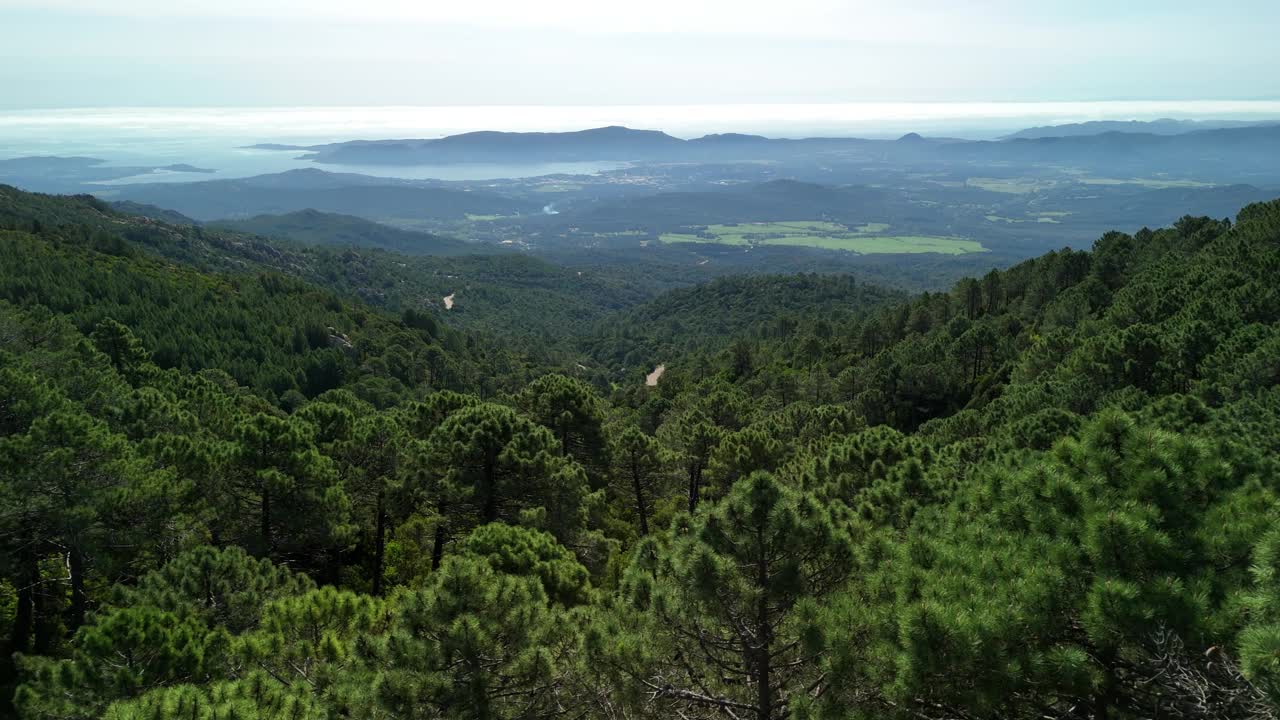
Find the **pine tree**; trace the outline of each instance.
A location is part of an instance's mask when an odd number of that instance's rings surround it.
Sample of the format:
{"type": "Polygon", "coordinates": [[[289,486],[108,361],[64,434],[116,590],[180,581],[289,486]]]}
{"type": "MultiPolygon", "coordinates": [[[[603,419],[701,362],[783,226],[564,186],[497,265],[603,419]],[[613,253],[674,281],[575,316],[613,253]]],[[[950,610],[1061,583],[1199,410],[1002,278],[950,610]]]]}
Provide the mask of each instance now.
{"type": "Polygon", "coordinates": [[[517,399],[519,405],[537,422],[550,430],[559,442],[561,451],[574,459],[586,469],[593,488],[599,488],[603,484],[609,463],[608,444],[604,435],[601,401],[588,384],[563,375],[553,374],[543,376],[525,388],[517,399]]]}
{"type": "Polygon", "coordinates": [[[128,327],[110,318],[106,318],[97,324],[90,338],[98,350],[106,354],[118,371],[132,382],[137,382],[143,373],[148,371],[150,364],[150,356],[141,342],[128,327]]]}
{"type": "Polygon", "coordinates": [[[625,499],[635,516],[639,535],[644,536],[649,534],[654,502],[662,491],[667,460],[664,452],[655,439],[645,434],[638,428],[632,426],[627,428],[614,438],[611,454],[614,461],[614,496],[625,499]]]}
{"type": "Polygon", "coordinates": [[[771,430],[762,426],[751,426],[734,432],[725,434],[712,452],[708,461],[706,473],[713,496],[722,496],[736,483],[759,471],[773,472],[787,459],[785,445],[771,430]]]}
{"type": "Polygon", "coordinates": [[[108,707],[102,717],[106,720],[153,720],[157,718],[182,718],[186,720],[229,720],[237,718],[254,718],[258,720],[325,720],[331,716],[329,707],[315,699],[307,685],[300,681],[292,685],[284,685],[264,672],[254,672],[243,678],[206,686],[182,685],[157,689],[134,700],[117,702],[108,707]]]}
{"type": "Polygon", "coordinates": [[[245,543],[262,555],[275,558],[294,557],[318,566],[317,555],[346,545],[350,540],[349,502],[334,463],[314,447],[314,427],[299,419],[283,418],[264,413],[258,413],[236,425],[235,479],[242,506],[231,511],[238,513],[254,512],[257,528],[243,527],[245,543]]]}
{"type": "Polygon", "coordinates": [[[365,416],[357,419],[349,439],[338,452],[354,475],[346,484],[354,502],[360,506],[366,521],[358,523],[365,531],[368,544],[372,546],[369,556],[370,591],[376,596],[384,594],[385,550],[393,520],[405,516],[409,499],[404,486],[400,469],[408,439],[403,423],[403,416],[397,413],[383,412],[365,416]]]}
{"type": "MultiPolygon", "coordinates": [[[[439,476],[435,499],[439,516],[449,518],[448,533],[461,533],[475,526],[497,521],[534,523],[549,530],[559,539],[568,540],[584,523],[582,512],[587,490],[586,475],[579,465],[561,454],[558,442],[550,432],[507,407],[493,404],[483,404],[464,408],[450,415],[430,436],[422,462],[439,476]]],[[[444,536],[440,536],[432,557],[441,558],[444,536]]]]}
{"type": "Polygon", "coordinates": [[[640,547],[626,583],[640,614],[635,621],[612,628],[619,636],[595,640],[595,646],[623,681],[641,686],[659,705],[658,713],[698,717],[745,716],[765,720],[786,717],[826,683],[817,666],[829,640],[818,621],[821,602],[842,587],[854,564],[850,541],[814,497],[784,487],[766,473],[758,473],[735,487],[728,497],[703,512],[676,522],[665,545],[653,539],[640,547]]]}
{"type": "Polygon", "coordinates": [[[1280,704],[1280,531],[1273,528],[1262,539],[1255,550],[1252,569],[1253,586],[1242,599],[1247,613],[1247,623],[1238,637],[1242,669],[1249,679],[1268,694],[1273,703],[1280,704]]]}
{"type": "Polygon", "coordinates": [[[328,586],[272,600],[263,606],[261,621],[254,630],[236,638],[232,647],[237,661],[243,664],[235,674],[240,677],[261,673],[279,686],[278,693],[283,696],[292,696],[307,706],[323,707],[333,714],[368,716],[370,706],[375,703],[371,690],[372,677],[359,654],[360,647],[385,636],[395,618],[395,606],[384,600],[328,586]]]}
{"type": "MultiPolygon", "coordinates": [[[[451,718],[485,720],[560,717],[578,701],[563,690],[567,669],[579,644],[572,617],[546,594],[543,583],[564,573],[550,571],[544,562],[512,562],[529,554],[507,545],[495,536],[446,559],[428,587],[405,595],[396,624],[386,642],[372,649],[370,662],[377,670],[376,700],[386,713],[399,718],[451,718]],[[482,547],[488,552],[481,556],[471,551],[482,547]]],[[[546,534],[519,543],[527,548],[545,545],[551,540],[546,534]]],[[[502,530],[506,540],[515,540],[528,530],[502,530]]],[[[568,575],[586,578],[580,566],[568,575]]]]}
{"type": "Polygon", "coordinates": [[[241,666],[235,644],[237,635],[258,629],[268,603],[302,594],[312,587],[311,581],[233,548],[222,550],[204,547],[181,555],[161,568],[142,577],[135,587],[118,589],[116,597],[72,638],[70,657],[59,659],[44,657],[19,657],[25,678],[14,699],[24,716],[35,718],[97,718],[109,704],[126,700],[158,687],[173,687],[186,683],[214,683],[234,679],[241,666]]]}
{"type": "Polygon", "coordinates": [[[694,409],[685,412],[662,426],[659,430],[659,436],[669,448],[673,449],[684,472],[687,490],[688,511],[694,513],[701,499],[704,473],[712,452],[722,435],[721,430],[701,411],[694,409]]]}
{"type": "MultiPolygon", "coordinates": [[[[121,518],[114,512],[129,491],[140,486],[145,473],[122,436],[111,433],[105,424],[74,410],[57,410],[33,421],[26,433],[0,439],[0,463],[12,469],[0,492],[4,510],[0,518],[17,560],[16,576],[23,588],[41,585],[38,567],[39,559],[54,553],[65,558],[70,589],[70,600],[66,621],[70,633],[82,625],[88,608],[87,579],[95,561],[106,561],[104,554],[121,518]]],[[[15,628],[13,649],[20,651],[26,647],[26,630],[15,628]]],[[[24,607],[19,610],[19,619],[25,621],[29,611],[24,607]]],[[[47,645],[51,639],[46,637],[39,644],[47,645]]]]}

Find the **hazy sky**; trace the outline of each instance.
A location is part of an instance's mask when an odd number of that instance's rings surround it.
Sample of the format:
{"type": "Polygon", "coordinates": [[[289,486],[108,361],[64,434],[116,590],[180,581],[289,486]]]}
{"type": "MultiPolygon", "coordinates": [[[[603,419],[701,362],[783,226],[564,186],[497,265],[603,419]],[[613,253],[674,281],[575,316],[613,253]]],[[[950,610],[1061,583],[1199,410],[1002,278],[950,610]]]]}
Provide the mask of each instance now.
{"type": "Polygon", "coordinates": [[[603,104],[1152,99],[1280,99],[1280,45],[1273,36],[1280,23],[1280,1],[1268,0],[904,0],[893,2],[850,0],[176,0],[0,0],[0,108],[91,107],[89,106],[603,104]]]}

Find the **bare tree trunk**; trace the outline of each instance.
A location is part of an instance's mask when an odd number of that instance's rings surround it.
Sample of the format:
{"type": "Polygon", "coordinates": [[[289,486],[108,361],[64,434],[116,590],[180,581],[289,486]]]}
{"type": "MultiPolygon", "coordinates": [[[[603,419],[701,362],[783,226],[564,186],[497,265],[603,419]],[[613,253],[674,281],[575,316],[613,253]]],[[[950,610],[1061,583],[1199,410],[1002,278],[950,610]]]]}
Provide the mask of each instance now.
{"type": "Polygon", "coordinates": [[[34,639],[32,650],[35,654],[46,655],[52,654],[54,649],[55,631],[54,625],[50,622],[48,606],[49,597],[40,583],[40,572],[37,558],[33,556],[33,566],[32,573],[33,583],[31,587],[32,597],[34,639]]]}
{"type": "Polygon", "coordinates": [[[631,465],[634,493],[635,493],[636,507],[641,536],[645,536],[649,533],[646,503],[644,496],[642,483],[636,460],[633,453],[631,465]]]}
{"type": "Polygon", "coordinates": [[[384,593],[383,584],[384,559],[387,517],[385,507],[385,490],[381,487],[377,493],[375,528],[375,540],[372,576],[372,595],[380,596],[384,593]]]}
{"type": "Polygon", "coordinates": [[[440,517],[435,528],[432,553],[432,568],[433,572],[439,569],[442,561],[443,552],[443,548],[447,538],[445,515],[445,505],[439,508],[440,517]]]}
{"type": "Polygon", "coordinates": [[[486,459],[483,474],[481,491],[482,495],[482,510],[481,515],[484,523],[492,523],[498,519],[497,504],[496,473],[496,459],[491,456],[486,459]]]}
{"type": "Polygon", "coordinates": [[[264,487],[261,494],[260,539],[262,546],[264,555],[270,555],[272,550],[271,511],[271,502],[270,491],[264,487]]]}
{"type": "Polygon", "coordinates": [[[762,527],[758,533],[759,555],[757,562],[757,587],[759,594],[756,623],[756,643],[754,663],[754,673],[757,686],[757,695],[756,706],[757,720],[771,720],[773,701],[773,690],[771,680],[771,664],[772,626],[770,620],[767,588],[769,583],[768,570],[768,561],[762,527]]]}
{"type": "Polygon", "coordinates": [[[690,469],[688,495],[688,509],[691,514],[695,511],[700,498],[701,468],[700,463],[695,463],[690,469]]]}
{"type": "Polygon", "coordinates": [[[68,561],[72,594],[71,598],[70,619],[68,625],[68,634],[73,633],[84,624],[87,605],[87,597],[85,589],[84,566],[84,557],[77,544],[73,545],[68,554],[68,561]]]}
{"type": "Polygon", "coordinates": [[[29,544],[24,544],[19,559],[20,575],[14,580],[17,587],[17,604],[9,648],[11,652],[26,652],[30,650],[35,621],[35,609],[34,590],[39,578],[38,564],[34,552],[29,544]]]}
{"type": "Polygon", "coordinates": [[[1106,651],[1101,653],[1099,658],[1103,673],[1102,686],[1095,693],[1093,699],[1093,720],[1108,720],[1115,693],[1116,685],[1115,673],[1112,666],[1114,661],[1114,651],[1106,651]]]}

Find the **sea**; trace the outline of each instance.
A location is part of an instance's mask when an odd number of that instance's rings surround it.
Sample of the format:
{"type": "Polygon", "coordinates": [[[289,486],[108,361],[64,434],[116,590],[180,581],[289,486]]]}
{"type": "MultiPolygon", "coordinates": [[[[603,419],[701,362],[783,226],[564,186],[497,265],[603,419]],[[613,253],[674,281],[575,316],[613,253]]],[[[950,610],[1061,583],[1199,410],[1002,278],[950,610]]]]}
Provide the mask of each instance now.
{"type": "Polygon", "coordinates": [[[1174,101],[763,104],[745,105],[290,107],[93,108],[0,110],[0,160],[28,156],[96,157],[113,166],[156,166],[184,164],[216,171],[211,174],[162,170],[108,181],[112,183],[188,181],[243,177],[307,167],[387,177],[472,181],[557,174],[593,174],[620,167],[616,162],[398,166],[317,166],[295,150],[250,149],[255,144],[311,145],[360,139],[431,138],[478,130],[563,132],[612,125],[661,130],[685,139],[711,133],[739,132],[779,137],[896,137],[911,131],[931,136],[990,139],[1027,127],[1097,120],[1153,120],[1158,118],[1280,121],[1280,101],[1174,101]]]}

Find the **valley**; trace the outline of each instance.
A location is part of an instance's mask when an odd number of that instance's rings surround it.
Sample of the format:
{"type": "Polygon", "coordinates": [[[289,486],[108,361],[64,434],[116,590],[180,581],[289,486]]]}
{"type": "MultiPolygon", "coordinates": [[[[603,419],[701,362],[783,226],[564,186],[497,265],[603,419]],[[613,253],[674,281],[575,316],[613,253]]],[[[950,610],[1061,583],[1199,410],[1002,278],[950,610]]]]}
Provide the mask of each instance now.
{"type": "Polygon", "coordinates": [[[1279,700],[1280,586],[1269,569],[1280,550],[1280,288],[1280,180],[1257,162],[1188,155],[1185,148],[1270,147],[1269,126],[1160,124],[1124,138],[1039,127],[1008,140],[707,137],[688,139],[615,127],[571,133],[470,133],[438,140],[331,143],[253,151],[304,153],[317,166],[238,178],[100,185],[98,161],[25,160],[0,166],[18,186],[0,184],[0,624],[0,714],[31,720],[647,719],[1135,720],[1154,717],[1273,720],[1279,700]],[[504,159],[611,164],[590,173],[446,181],[365,173],[504,159]]]}
{"type": "MultiPolygon", "coordinates": [[[[1064,718],[1093,692],[1061,676],[1010,675],[979,698],[954,679],[974,669],[974,651],[1012,667],[1056,660],[1081,673],[1119,667],[1073,651],[1108,643],[1129,658],[1109,693],[1125,706],[1150,709],[1186,690],[1166,680],[1164,650],[1195,674],[1204,654],[1154,641],[1144,620],[1095,610],[1118,583],[1139,603],[1201,608],[1170,623],[1170,634],[1233,646],[1262,683],[1271,614],[1237,620],[1232,597],[1264,604],[1274,591],[1247,564],[1272,552],[1280,378],[1275,371],[1277,202],[1248,205],[1232,221],[1186,217],[1166,229],[1100,235],[1088,250],[1059,250],[922,293],[886,288],[848,272],[706,274],[683,264],[554,264],[520,251],[458,256],[442,239],[323,213],[208,225],[150,208],[0,188],[0,458],[5,469],[0,518],[39,517],[50,566],[19,565],[0,585],[1,609],[31,601],[33,581],[62,574],[61,543],[93,562],[70,570],[70,593],[42,595],[34,615],[7,613],[16,647],[37,650],[7,668],[18,712],[35,717],[165,712],[176,700],[254,708],[299,702],[325,716],[334,705],[380,708],[399,702],[395,683],[427,677],[449,689],[456,670],[399,661],[389,671],[380,652],[421,651],[415,602],[454,621],[504,632],[483,641],[491,653],[573,647],[519,682],[563,687],[582,714],[605,717],[612,702],[681,709],[691,702],[681,694],[625,699],[636,672],[687,672],[725,697],[745,697],[715,676],[716,659],[680,628],[725,627],[754,592],[796,592],[808,605],[777,610],[780,649],[801,642],[800,612],[836,638],[853,626],[873,643],[830,642],[818,656],[787,655],[805,677],[778,676],[783,693],[830,682],[825,702],[891,712],[903,668],[928,661],[934,669],[910,679],[913,702],[965,711],[1054,687],[1050,709],[1064,718]],[[221,641],[232,643],[207,680],[148,667],[122,685],[77,679],[113,677],[117,649],[128,644],[190,663],[221,641]],[[814,554],[835,583],[748,580],[737,568],[762,535],[774,549],[765,561],[784,573],[792,553],[814,554]],[[310,658],[315,684],[281,683],[263,646],[310,658]],[[699,556],[724,565],[711,604],[679,563],[699,556]],[[194,645],[160,631],[184,616],[217,628],[194,645]],[[682,605],[612,604],[637,582],[682,605]],[[630,654],[636,643],[685,648],[687,663],[630,654]],[[119,569],[168,552],[169,541],[185,546],[135,580],[119,569]],[[293,622],[319,623],[328,650],[316,650],[293,622]],[[52,479],[81,493],[45,506],[52,479]],[[98,496],[84,485],[102,480],[128,492],[98,496]],[[1166,537],[1188,538],[1185,553],[1165,555],[1166,537]],[[216,578],[211,590],[190,591],[187,577],[216,578]],[[87,524],[71,528],[53,521],[71,510],[87,524]],[[1137,553],[1142,565],[1111,564],[1115,553],[1137,553]],[[852,652],[872,678],[835,660],[852,652]],[[249,619],[220,619],[224,605],[249,619]],[[502,587],[524,589],[496,603],[502,587]],[[100,594],[109,582],[124,601],[100,594]]],[[[804,220],[705,228],[743,236],[890,233],[893,225],[804,220]]],[[[458,701],[451,689],[412,701],[436,708],[458,701]]],[[[1212,705],[1233,716],[1236,694],[1212,705]]]]}
{"type": "Polygon", "coordinates": [[[1280,720],[1280,45],[1277,1],[1195,2],[732,0],[433,0],[0,0],[0,720],[1280,720]]]}

